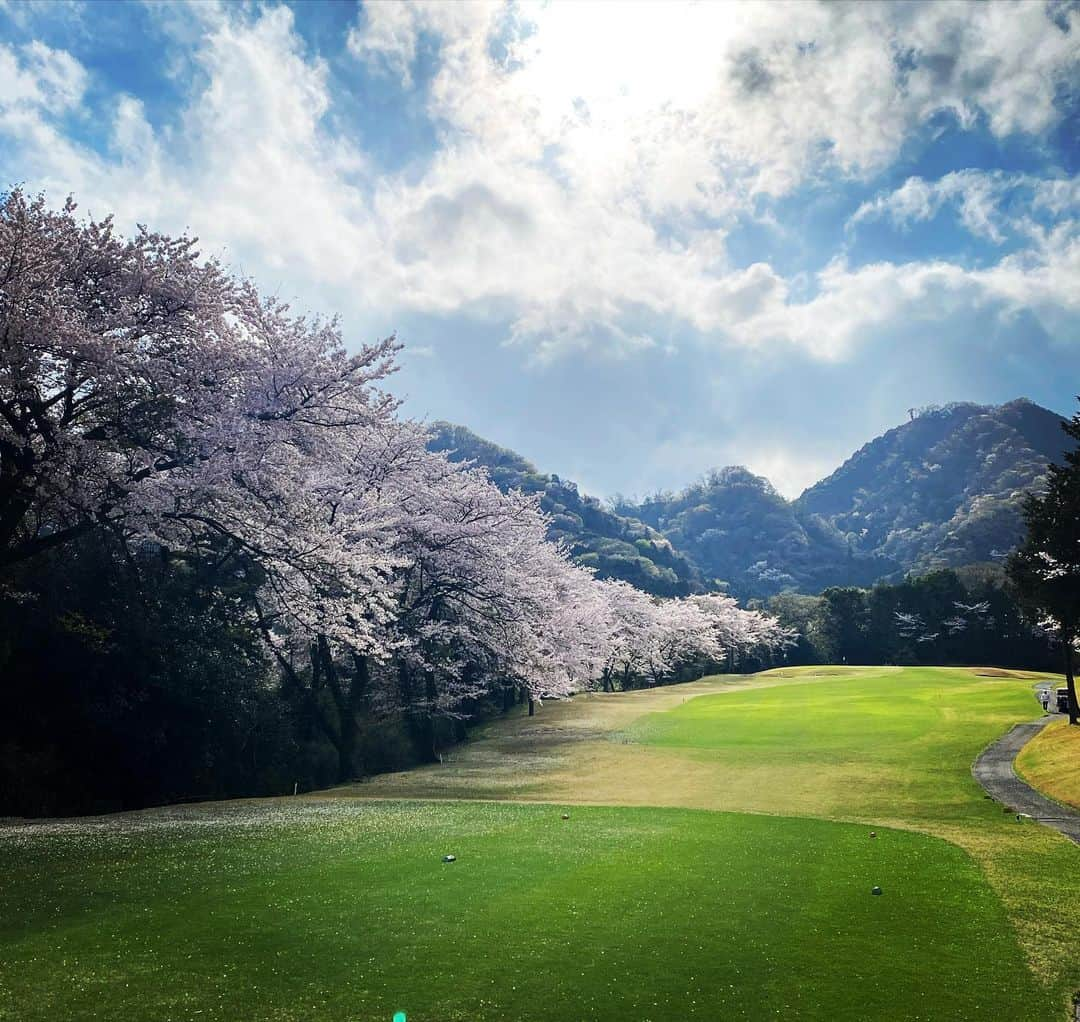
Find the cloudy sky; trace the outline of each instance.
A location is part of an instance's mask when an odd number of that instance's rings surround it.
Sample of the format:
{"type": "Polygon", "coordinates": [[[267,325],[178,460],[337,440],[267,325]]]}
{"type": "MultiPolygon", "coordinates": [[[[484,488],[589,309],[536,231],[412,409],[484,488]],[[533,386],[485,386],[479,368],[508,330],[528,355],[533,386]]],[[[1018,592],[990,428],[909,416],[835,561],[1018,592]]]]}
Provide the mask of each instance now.
{"type": "Polygon", "coordinates": [[[59,203],[71,192],[84,212],[200,236],[202,248],[303,310],[338,313],[353,344],[396,332],[407,346],[394,386],[413,416],[455,420],[603,496],[681,486],[714,465],[745,463],[792,497],[874,435],[906,418],[908,407],[961,399],[998,403],[1021,395],[1070,413],[1080,386],[1080,12],[1077,3],[643,3],[116,4],[0,1],[0,189],[19,182],[59,203]]]}

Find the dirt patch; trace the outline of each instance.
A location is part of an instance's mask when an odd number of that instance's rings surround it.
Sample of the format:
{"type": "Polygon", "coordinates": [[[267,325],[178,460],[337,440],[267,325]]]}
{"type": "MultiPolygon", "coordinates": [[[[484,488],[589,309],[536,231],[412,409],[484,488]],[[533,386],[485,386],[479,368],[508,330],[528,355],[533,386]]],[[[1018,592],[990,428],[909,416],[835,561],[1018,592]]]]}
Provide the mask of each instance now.
{"type": "Polygon", "coordinates": [[[980,667],[978,668],[942,668],[949,671],[969,673],[977,677],[1027,681],[1043,681],[1054,683],[1059,676],[1050,673],[1013,669],[1005,669],[990,667],[980,667]]]}
{"type": "Polygon", "coordinates": [[[605,736],[609,732],[593,728],[546,726],[523,728],[518,733],[518,737],[540,740],[547,738],[557,742],[595,740],[605,736]]]}

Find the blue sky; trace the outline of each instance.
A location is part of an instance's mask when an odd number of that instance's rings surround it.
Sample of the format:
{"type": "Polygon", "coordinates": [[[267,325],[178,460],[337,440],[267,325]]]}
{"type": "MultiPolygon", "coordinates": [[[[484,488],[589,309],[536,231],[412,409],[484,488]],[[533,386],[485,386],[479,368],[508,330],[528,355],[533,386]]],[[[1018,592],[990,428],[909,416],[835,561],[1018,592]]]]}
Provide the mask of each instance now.
{"type": "Polygon", "coordinates": [[[19,182],[60,202],[71,192],[85,212],[200,236],[203,248],[305,311],[337,314],[354,345],[396,331],[406,347],[394,386],[411,415],[457,421],[601,495],[680,487],[716,465],[745,463],[792,497],[915,406],[959,400],[999,403],[1021,395],[1071,413],[1080,378],[1080,6],[1069,3],[898,4],[338,3],[273,4],[0,2],[0,188],[19,182]]]}

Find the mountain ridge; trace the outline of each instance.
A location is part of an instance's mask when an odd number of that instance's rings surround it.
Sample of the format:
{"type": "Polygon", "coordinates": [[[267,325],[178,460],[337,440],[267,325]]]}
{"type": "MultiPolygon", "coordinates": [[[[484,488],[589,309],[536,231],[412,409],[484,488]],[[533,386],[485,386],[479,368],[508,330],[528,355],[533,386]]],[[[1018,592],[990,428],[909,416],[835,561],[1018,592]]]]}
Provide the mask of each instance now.
{"type": "Polygon", "coordinates": [[[1068,446],[1060,415],[1023,397],[999,405],[962,402],[925,409],[921,414],[869,441],[826,478],[811,486],[792,503],[800,515],[815,514],[825,517],[861,553],[874,553],[897,560],[913,571],[997,559],[1021,540],[1023,533],[1021,508],[1024,495],[1043,486],[1048,463],[1059,460],[1068,446]]]}
{"type": "Polygon", "coordinates": [[[906,574],[1001,559],[1023,536],[1022,504],[1025,494],[1043,486],[1049,461],[1058,461],[1068,445],[1061,416],[1024,397],[997,406],[963,402],[927,407],[863,445],[831,473],[789,501],[767,479],[740,465],[714,469],[676,493],[662,491],[638,500],[615,496],[605,504],[580,493],[572,482],[538,472],[526,458],[450,423],[432,423],[432,447],[485,466],[497,486],[541,493],[541,503],[552,517],[552,537],[568,542],[577,561],[594,566],[602,577],[622,578],[658,595],[677,595],[700,590],[727,590],[742,598],[766,598],[782,591],[816,592],[833,585],[869,585],[878,580],[895,580],[906,574]]]}

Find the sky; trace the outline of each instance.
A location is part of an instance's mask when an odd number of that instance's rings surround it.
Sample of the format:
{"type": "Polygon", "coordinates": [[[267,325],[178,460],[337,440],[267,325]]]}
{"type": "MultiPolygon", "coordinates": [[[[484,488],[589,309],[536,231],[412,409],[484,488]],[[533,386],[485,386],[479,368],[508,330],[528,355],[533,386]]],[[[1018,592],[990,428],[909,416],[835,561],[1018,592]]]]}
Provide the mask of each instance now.
{"type": "Polygon", "coordinates": [[[118,227],[197,235],[202,250],[308,314],[337,315],[352,347],[395,333],[405,346],[392,387],[411,417],[456,421],[601,497],[680,488],[718,465],[745,464],[792,498],[915,407],[961,400],[996,404],[1023,396],[1070,415],[1080,388],[1080,5],[1073,3],[616,3],[138,3],[0,0],[0,190],[19,185],[60,205],[70,193],[86,216],[115,215],[118,227]]]}

